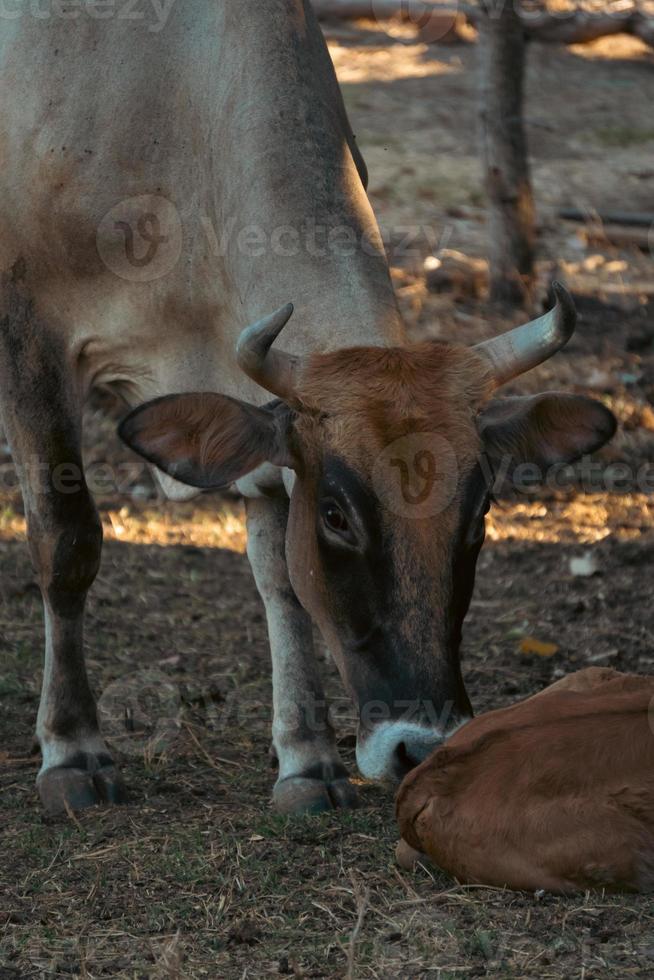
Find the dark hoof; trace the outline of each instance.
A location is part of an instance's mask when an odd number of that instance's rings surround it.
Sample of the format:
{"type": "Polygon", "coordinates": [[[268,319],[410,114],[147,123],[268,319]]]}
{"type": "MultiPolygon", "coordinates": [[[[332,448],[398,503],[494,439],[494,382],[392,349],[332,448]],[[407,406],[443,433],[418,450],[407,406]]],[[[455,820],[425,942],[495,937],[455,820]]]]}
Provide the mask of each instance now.
{"type": "Polygon", "coordinates": [[[52,814],[64,813],[69,808],[75,811],[98,805],[126,803],[127,799],[126,788],[118,771],[113,764],[99,765],[93,757],[89,756],[84,769],[78,764],[79,760],[75,758],[75,764],[58,766],[43,771],[37,778],[37,788],[43,805],[47,813],[52,814]]]}
{"type": "Polygon", "coordinates": [[[338,778],[328,781],[310,777],[291,776],[277,782],[273,791],[273,802],[277,810],[285,814],[309,814],[325,812],[342,808],[357,808],[359,800],[357,791],[346,777],[338,778]]]}
{"type": "Polygon", "coordinates": [[[80,769],[60,766],[47,770],[37,776],[37,787],[43,806],[47,813],[54,814],[65,812],[67,806],[74,810],[79,810],[100,804],[100,800],[94,785],[92,776],[87,772],[80,769]]]}
{"type": "Polygon", "coordinates": [[[126,786],[119,772],[115,766],[107,766],[101,768],[94,773],[93,778],[93,782],[102,804],[119,805],[128,803],[128,794],[126,786]]]}

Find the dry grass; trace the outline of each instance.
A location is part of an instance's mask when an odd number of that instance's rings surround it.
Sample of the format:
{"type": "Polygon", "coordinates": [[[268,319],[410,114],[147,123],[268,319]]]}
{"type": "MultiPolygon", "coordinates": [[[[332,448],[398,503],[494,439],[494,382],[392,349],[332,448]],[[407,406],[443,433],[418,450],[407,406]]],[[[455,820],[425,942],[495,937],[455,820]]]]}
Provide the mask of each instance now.
{"type": "MultiPolygon", "coordinates": [[[[104,724],[127,775],[134,801],[129,807],[51,819],[42,817],[32,785],[38,762],[27,755],[39,688],[41,633],[40,607],[23,541],[5,540],[0,555],[6,585],[1,600],[0,695],[4,708],[0,721],[4,753],[0,760],[0,973],[1,978],[236,978],[278,975],[337,978],[476,977],[557,978],[650,977],[654,952],[654,917],[649,899],[595,894],[570,899],[460,887],[432,869],[400,872],[392,859],[396,835],[390,790],[359,781],[364,806],[355,813],[303,819],[282,818],[270,810],[269,795],[274,776],[267,764],[270,695],[264,620],[244,555],[208,545],[141,543],[143,527],[106,543],[102,573],[91,598],[87,628],[89,669],[103,706],[117,694],[120,703],[143,700],[143,731],[130,732],[104,724]]],[[[478,711],[523,697],[566,672],[591,663],[609,663],[626,670],[654,671],[647,566],[653,538],[649,502],[638,495],[505,502],[494,513],[466,631],[465,678],[478,711]],[[599,569],[591,579],[570,575],[569,558],[582,556],[592,542],[599,569]],[[549,659],[520,653],[525,635],[559,646],[549,659]]],[[[339,713],[343,753],[352,766],[353,721],[331,666],[324,664],[328,687],[339,713]]],[[[208,512],[200,509],[194,534],[202,541],[208,512]]],[[[179,517],[191,522],[184,504],[179,517]]]]}

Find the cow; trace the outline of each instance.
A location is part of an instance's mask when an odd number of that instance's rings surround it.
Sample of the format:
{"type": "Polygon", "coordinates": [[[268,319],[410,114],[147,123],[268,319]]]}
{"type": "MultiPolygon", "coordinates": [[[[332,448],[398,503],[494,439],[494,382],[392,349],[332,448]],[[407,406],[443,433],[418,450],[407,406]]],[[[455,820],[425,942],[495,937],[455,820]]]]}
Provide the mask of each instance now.
{"type": "Polygon", "coordinates": [[[424,858],[424,854],[463,883],[567,894],[592,889],[641,892],[654,892],[654,678],[594,667],[569,675],[527,700],[480,716],[458,730],[451,739],[405,778],[397,796],[397,811],[402,837],[396,856],[405,868],[424,858]]]}
{"type": "Polygon", "coordinates": [[[603,406],[581,396],[546,394],[524,399],[492,399],[497,387],[560,350],[574,329],[574,307],[562,287],[554,309],[538,320],[471,349],[448,343],[407,344],[381,237],[366,194],[366,168],[354,139],[325,42],[308,0],[197,0],[170,5],[165,24],[129,18],[98,4],[46,4],[0,19],[0,174],[0,379],[2,423],[21,478],[30,551],[43,598],[46,629],[43,687],[35,729],[43,760],[36,784],[46,810],[121,801],[125,785],[101,734],[83,655],[83,612],[101,558],[102,526],[83,472],[80,447],[82,408],[93,387],[109,388],[133,410],[120,429],[126,442],[152,464],[162,488],[173,500],[234,482],[247,500],[248,555],[267,616],[273,675],[273,744],[280,764],[273,800],[286,813],[356,805],[356,793],[337,751],[313,654],[312,625],[317,624],[361,713],[356,758],[363,774],[375,779],[402,776],[471,713],[458,658],[462,621],[468,606],[490,493],[482,462],[507,454],[546,465],[578,458],[611,438],[615,420],[603,406]],[[397,507],[386,491],[395,475],[409,491],[397,507]],[[273,344],[290,319],[282,349],[273,344]],[[422,483],[437,489],[424,504],[422,483]]]}

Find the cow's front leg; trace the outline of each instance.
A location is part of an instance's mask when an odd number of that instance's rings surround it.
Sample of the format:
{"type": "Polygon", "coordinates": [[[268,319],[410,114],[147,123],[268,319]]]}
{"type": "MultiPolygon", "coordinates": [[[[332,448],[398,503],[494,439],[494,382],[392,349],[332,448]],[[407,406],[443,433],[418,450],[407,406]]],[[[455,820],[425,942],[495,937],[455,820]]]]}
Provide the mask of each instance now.
{"type": "Polygon", "coordinates": [[[124,785],[99,731],[95,703],[85,668],[83,648],[83,618],[86,595],[96,575],[101,555],[102,526],[84,479],[80,446],[80,407],[75,380],[60,345],[34,317],[31,303],[16,295],[0,334],[1,416],[20,478],[26,512],[29,547],[43,597],[45,617],[45,664],[36,731],[43,762],[36,782],[45,808],[52,812],[123,800],[124,785]]]}
{"type": "Polygon", "coordinates": [[[279,776],[272,795],[276,806],[282,812],[319,812],[338,807],[356,807],[357,796],[338,753],[333,732],[327,716],[327,708],[314,652],[311,619],[299,603],[289,581],[285,555],[285,540],[288,512],[288,500],[276,497],[247,500],[248,555],[259,591],[265,605],[272,659],[273,701],[273,743],[279,763],[279,776]]]}

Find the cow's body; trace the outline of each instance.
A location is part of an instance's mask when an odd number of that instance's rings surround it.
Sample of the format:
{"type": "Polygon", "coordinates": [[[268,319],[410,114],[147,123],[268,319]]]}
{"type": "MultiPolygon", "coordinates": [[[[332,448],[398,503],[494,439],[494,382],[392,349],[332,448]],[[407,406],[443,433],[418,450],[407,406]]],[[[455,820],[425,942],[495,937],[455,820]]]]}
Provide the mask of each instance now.
{"type": "MultiPolygon", "coordinates": [[[[406,777],[397,798],[398,817],[404,840],[463,882],[531,890],[544,889],[562,893],[594,889],[654,891],[654,678],[623,674],[604,668],[592,668],[570,675],[526,701],[482,715],[460,729],[449,742],[406,777]]],[[[420,857],[401,845],[397,856],[405,865],[420,857]]]]}
{"type": "Polygon", "coordinates": [[[478,353],[442,345],[379,352],[402,341],[402,329],[379,234],[365,193],[365,168],[353,141],[331,62],[308,0],[198,0],[173,3],[166,23],[128,19],[120,4],[107,19],[94,4],[47,5],[19,5],[17,16],[0,18],[0,373],[2,420],[21,475],[30,547],[45,602],[46,659],[37,733],[44,759],[38,782],[44,803],[54,809],[120,798],[121,783],[101,737],[83,659],[82,622],[85,598],[99,567],[102,526],[81,474],[80,433],[82,406],[93,384],[113,387],[132,406],[176,392],[222,392],[220,396],[163,401],[122,429],[130,444],[169,475],[159,477],[172,497],[189,493],[171,474],[194,486],[220,486],[236,479],[248,502],[248,552],[267,613],[273,663],[274,737],[280,768],[275,798],[284,809],[310,809],[353,803],[354,794],[338,756],[312,654],[312,616],[327,637],[344,679],[361,704],[382,701],[389,711],[383,724],[369,723],[359,757],[362,770],[375,777],[406,770],[471,709],[460,676],[458,646],[481,540],[487,492],[475,460],[485,438],[496,447],[538,450],[529,433],[555,427],[545,458],[569,460],[609,438],[614,421],[603,408],[548,396],[478,425],[482,403],[498,384],[546,358],[568,339],[575,319],[566,302],[533,331],[478,353]],[[435,441],[449,445],[458,484],[438,516],[402,512],[391,519],[381,504],[372,469],[389,441],[417,436],[433,462],[435,441]],[[236,360],[236,340],[244,327],[291,299],[296,313],[283,341],[306,387],[300,392],[274,382],[255,329],[236,360]],[[418,704],[412,721],[402,721],[395,700],[418,704]],[[255,407],[269,401],[269,390],[283,398],[275,412],[255,407]],[[355,357],[340,348],[364,344],[355,357]]]}
{"type": "MultiPolygon", "coordinates": [[[[173,5],[166,25],[155,32],[152,20],[94,19],[82,11],[77,18],[23,16],[0,21],[0,119],[2,174],[0,240],[3,412],[8,438],[18,464],[36,460],[48,467],[78,462],[81,406],[93,384],[111,385],[132,405],[174,391],[219,390],[262,403],[270,396],[236,369],[234,346],[241,328],[292,297],[296,308],[290,350],[324,349],[354,342],[386,343],[400,335],[398,317],[382,248],[361,179],[365,169],[353,141],[329,56],[309,4],[294,0],[247,0],[239,4],[199,0],[173,5]],[[165,202],[178,211],[183,238],[177,263],[154,244],[151,281],[132,281],[124,247],[110,218],[102,261],[103,217],[121,202],[147,196],[135,204],[132,223],[136,258],[146,255],[150,242],[139,237],[136,222],[145,212],[159,216],[158,229],[149,219],[144,230],[174,237],[179,232],[165,202]],[[325,235],[337,227],[367,238],[368,247],[346,255],[324,247],[325,235]],[[251,227],[251,241],[274,244],[248,246],[241,233],[251,227]]],[[[91,770],[107,761],[84,676],[79,622],[71,630],[64,599],[45,603],[49,627],[47,666],[38,730],[43,753],[42,794],[48,803],[47,769],[75,762],[91,770]],[[59,719],[62,696],[71,703],[59,719]]],[[[69,540],[67,508],[36,492],[30,476],[24,479],[32,551],[47,595],[51,580],[60,580],[77,595],[92,582],[100,555],[96,510],[85,491],[70,498],[83,523],[79,543],[69,540]]],[[[114,773],[107,769],[108,788],[77,773],[57,776],[73,784],[72,801],[113,793],[114,773]]],[[[267,507],[261,534],[251,527],[252,553],[260,540],[271,547],[285,520],[267,507]]],[[[305,678],[305,664],[286,663],[277,668],[302,689],[319,682],[305,678]]],[[[311,765],[340,771],[331,745],[312,754],[311,765]]],[[[310,645],[308,627],[294,609],[292,630],[310,645]]],[[[265,552],[255,557],[263,590],[270,575],[265,552]]],[[[187,496],[188,488],[160,476],[169,496],[187,496]]],[[[274,630],[288,654],[288,615],[274,630]]],[[[281,470],[266,468],[261,480],[281,487],[281,470]]],[[[280,761],[285,776],[299,765],[296,755],[280,761]]],[[[257,477],[247,479],[247,493],[258,494],[257,477]]]]}
{"type": "MultiPolygon", "coordinates": [[[[135,404],[168,391],[208,388],[265,400],[265,393],[236,370],[233,348],[241,328],[293,296],[296,310],[290,347],[300,351],[355,342],[387,342],[399,325],[381,245],[356,255],[310,254],[304,234],[299,249],[283,231],[286,226],[301,232],[314,220],[319,229],[350,228],[359,236],[375,225],[356,165],[361,167],[324,42],[307,4],[283,0],[234,4],[200,0],[192,4],[174,3],[166,26],[154,34],[149,21],[95,20],[83,12],[75,19],[23,17],[2,22],[0,36],[0,124],[3,180],[0,267],[6,271],[24,263],[24,283],[43,325],[57,333],[84,393],[93,382],[115,385],[135,404]],[[120,278],[124,244],[118,234],[118,274],[102,262],[96,242],[105,215],[120,202],[150,194],[155,214],[161,199],[174,205],[182,221],[182,254],[171,270],[145,285],[120,278]],[[251,227],[268,243],[277,232],[278,247],[248,246],[240,232],[251,227]]],[[[134,228],[136,252],[142,256],[148,247],[134,228]]],[[[161,233],[172,236],[175,230],[162,212],[161,233]]]]}

